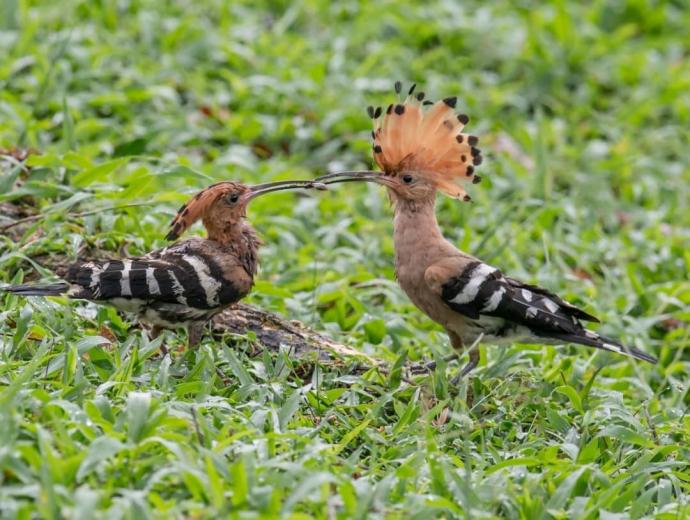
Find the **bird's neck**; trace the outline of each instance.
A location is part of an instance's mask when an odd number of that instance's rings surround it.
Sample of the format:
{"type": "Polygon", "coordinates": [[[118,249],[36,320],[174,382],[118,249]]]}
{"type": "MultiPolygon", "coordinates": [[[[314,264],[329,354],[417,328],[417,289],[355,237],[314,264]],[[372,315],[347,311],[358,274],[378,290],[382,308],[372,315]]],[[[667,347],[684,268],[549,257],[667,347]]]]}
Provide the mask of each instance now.
{"type": "Polygon", "coordinates": [[[243,266],[249,275],[253,278],[256,274],[258,270],[258,250],[262,243],[253,227],[246,223],[243,223],[242,227],[241,240],[239,240],[239,246],[236,250],[240,256],[241,261],[243,266]]]}
{"type": "Polygon", "coordinates": [[[419,201],[412,204],[404,201],[396,203],[394,222],[395,268],[397,279],[403,289],[413,302],[423,309],[427,307],[424,301],[425,281],[425,273],[429,266],[439,262],[448,257],[455,256],[459,253],[443,236],[436,219],[434,198],[429,200],[419,201]]]}
{"type": "Polygon", "coordinates": [[[395,201],[394,232],[394,240],[397,254],[401,248],[410,252],[445,240],[438,225],[435,212],[435,197],[426,199],[414,201],[399,199],[395,201]]]}
{"type": "Polygon", "coordinates": [[[261,242],[252,226],[245,222],[231,225],[224,225],[210,222],[208,223],[204,222],[207,230],[207,235],[208,239],[215,241],[227,247],[230,254],[236,257],[247,272],[252,277],[257,273],[258,263],[258,252],[261,242]]]}

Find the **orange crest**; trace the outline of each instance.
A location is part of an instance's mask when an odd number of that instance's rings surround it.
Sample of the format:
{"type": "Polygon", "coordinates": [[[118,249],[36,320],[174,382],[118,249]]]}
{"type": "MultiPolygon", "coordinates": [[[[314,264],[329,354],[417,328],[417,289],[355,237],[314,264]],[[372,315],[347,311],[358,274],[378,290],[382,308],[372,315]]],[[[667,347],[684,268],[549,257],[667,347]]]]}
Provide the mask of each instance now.
{"type": "MultiPolygon", "coordinates": [[[[416,84],[412,85],[403,103],[390,104],[382,118],[382,108],[368,107],[368,115],[374,119],[373,144],[374,159],[385,175],[396,175],[402,171],[413,171],[435,185],[437,189],[454,198],[466,199],[466,193],[460,183],[471,181],[475,184],[481,180],[473,171],[482,161],[481,151],[476,147],[479,138],[462,132],[469,119],[467,115],[454,113],[457,97],[449,97],[437,102],[425,101],[423,92],[414,94],[416,84]]],[[[402,84],[396,81],[395,90],[399,94],[402,84]]]]}

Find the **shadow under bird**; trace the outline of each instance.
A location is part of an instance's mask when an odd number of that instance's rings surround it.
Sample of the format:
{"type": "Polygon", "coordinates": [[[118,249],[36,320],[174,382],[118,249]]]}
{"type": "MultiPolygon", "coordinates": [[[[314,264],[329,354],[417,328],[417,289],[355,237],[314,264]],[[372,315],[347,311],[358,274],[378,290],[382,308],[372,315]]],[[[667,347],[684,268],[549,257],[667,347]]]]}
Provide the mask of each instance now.
{"type": "Polygon", "coordinates": [[[194,347],[201,339],[204,326],[213,316],[250,293],[258,265],[258,249],[261,243],[254,229],[245,221],[247,206],[254,198],[275,191],[305,188],[326,189],[323,185],[310,181],[282,181],[249,186],[234,182],[219,182],[197,193],[191,200],[181,207],[171,224],[167,239],[175,240],[200,218],[207,232],[207,238],[193,237],[140,257],[111,260],[80,261],[57,270],[64,281],[56,283],[6,286],[0,290],[24,296],[54,296],[65,294],[70,297],[114,306],[119,310],[136,314],[140,322],[150,327],[151,336],[155,337],[164,329],[188,328],[188,347],[194,347]]]}
{"type": "MultiPolygon", "coordinates": [[[[653,363],[658,361],[651,355],[585,328],[582,321],[599,322],[595,317],[567,302],[548,290],[503,275],[500,270],[458,249],[443,237],[435,215],[435,199],[438,191],[456,199],[471,200],[461,185],[467,182],[477,183],[481,180],[474,170],[483,161],[476,137],[462,132],[469,116],[455,113],[456,97],[450,97],[434,103],[424,100],[424,93],[414,94],[414,84],[403,102],[390,105],[384,115],[381,108],[368,107],[369,116],[374,120],[373,153],[375,161],[382,171],[339,172],[321,176],[315,180],[328,184],[343,182],[374,182],[386,187],[394,207],[395,272],[400,286],[415,305],[446,330],[453,348],[458,352],[483,340],[492,343],[521,342],[538,343],[575,343],[630,356],[653,363]]],[[[479,349],[469,350],[469,361],[454,380],[456,382],[479,364],[479,349]]],[[[400,93],[401,86],[398,81],[395,92],[400,93]]]]}

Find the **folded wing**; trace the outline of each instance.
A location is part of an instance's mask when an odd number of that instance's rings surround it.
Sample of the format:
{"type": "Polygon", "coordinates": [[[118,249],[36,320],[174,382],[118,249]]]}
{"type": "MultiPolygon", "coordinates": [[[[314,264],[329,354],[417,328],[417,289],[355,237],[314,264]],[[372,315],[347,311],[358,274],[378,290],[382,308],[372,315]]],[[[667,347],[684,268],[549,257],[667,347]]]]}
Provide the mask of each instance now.
{"type": "Polygon", "coordinates": [[[493,335],[495,329],[528,331],[535,341],[569,342],[582,344],[614,352],[628,355],[651,362],[656,362],[655,358],[635,348],[627,347],[612,339],[603,337],[595,332],[586,329],[581,321],[599,322],[595,317],[567,302],[548,290],[504,276],[499,270],[480,261],[473,261],[464,265],[458,273],[451,276],[440,286],[441,298],[452,309],[479,324],[485,323],[493,329],[486,332],[488,336],[493,335]],[[482,320],[483,316],[492,318],[482,320]]]}
{"type": "Polygon", "coordinates": [[[239,300],[243,295],[231,281],[225,279],[221,270],[212,258],[190,249],[170,248],[153,253],[145,257],[119,260],[82,262],[71,265],[65,278],[72,286],[69,294],[73,297],[99,301],[122,299],[151,303],[155,302],[177,304],[200,309],[211,309],[239,300]]]}

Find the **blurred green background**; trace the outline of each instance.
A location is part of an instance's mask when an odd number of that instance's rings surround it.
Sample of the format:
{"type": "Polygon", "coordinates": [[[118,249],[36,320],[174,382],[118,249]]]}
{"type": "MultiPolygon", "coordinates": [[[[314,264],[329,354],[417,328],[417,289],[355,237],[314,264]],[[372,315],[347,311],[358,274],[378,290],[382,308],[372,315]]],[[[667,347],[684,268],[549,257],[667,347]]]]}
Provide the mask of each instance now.
{"type": "MultiPolygon", "coordinates": [[[[390,103],[394,81],[414,82],[433,99],[456,94],[485,155],[481,184],[470,188],[474,204],[439,199],[439,222],[452,243],[511,274],[556,291],[602,318],[601,331],[661,357],[655,367],[579,347],[485,346],[479,371],[457,389],[447,388],[453,366],[409,384],[393,373],[319,370],[306,382],[295,375],[286,356],[251,356],[250,337],[229,348],[207,339],[199,351],[153,360],[147,342],[113,311],[73,303],[4,297],[0,318],[0,517],[91,517],[96,510],[115,518],[199,518],[222,514],[258,518],[440,518],[682,518],[688,515],[690,325],[690,6],[687,1],[501,2],[220,2],[87,1],[43,2],[0,0],[0,212],[20,217],[41,211],[41,218],[0,233],[0,282],[51,274],[40,266],[45,255],[140,254],[162,245],[169,218],[189,195],[216,180],[260,181],[312,177],[334,169],[372,167],[366,105],[390,103]],[[117,338],[109,348],[99,347],[104,322],[117,338]],[[15,148],[37,152],[20,165],[15,148]],[[216,366],[230,376],[230,386],[215,378],[216,366]]],[[[305,323],[392,365],[448,354],[446,335],[410,304],[394,282],[391,213],[385,194],[374,186],[344,185],[325,194],[281,194],[256,200],[248,215],[264,239],[261,274],[248,301],[305,323]]]]}

